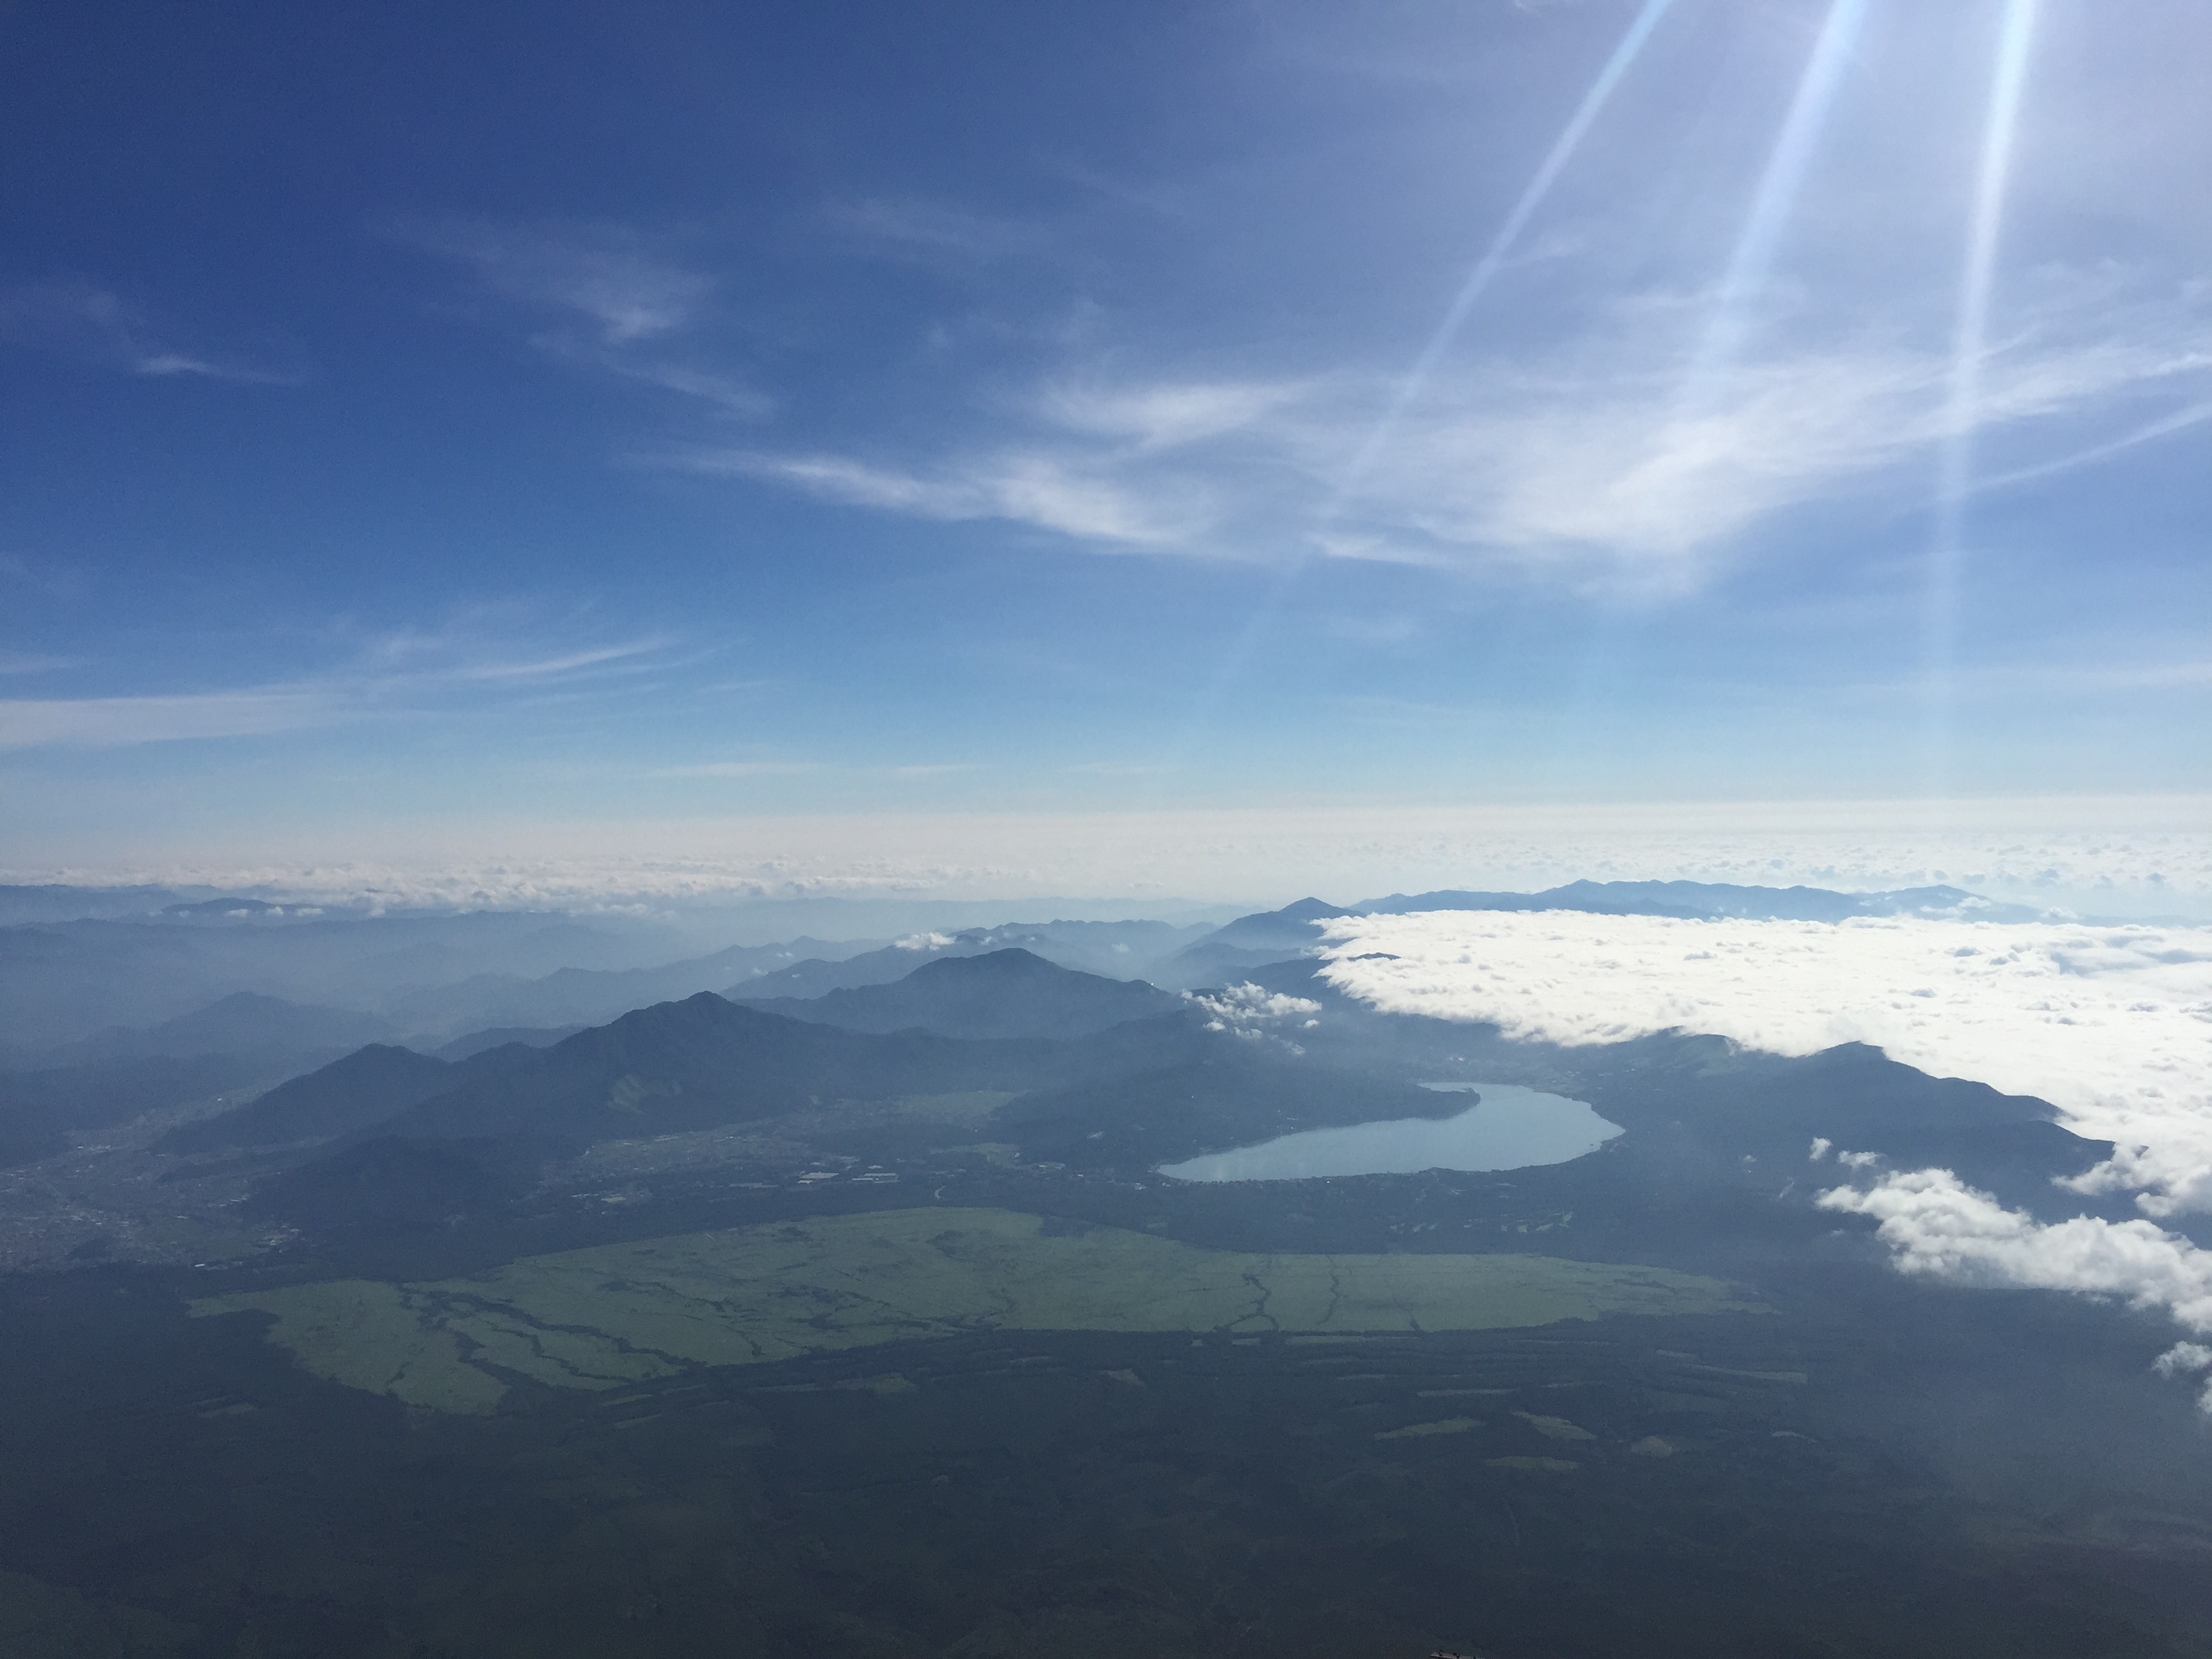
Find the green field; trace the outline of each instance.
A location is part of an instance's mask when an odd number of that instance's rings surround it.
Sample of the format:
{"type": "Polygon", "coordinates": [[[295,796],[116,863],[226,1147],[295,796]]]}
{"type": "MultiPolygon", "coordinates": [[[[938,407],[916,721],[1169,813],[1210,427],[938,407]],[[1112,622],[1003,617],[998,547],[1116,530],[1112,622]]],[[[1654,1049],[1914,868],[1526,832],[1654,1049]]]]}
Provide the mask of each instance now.
{"type": "Polygon", "coordinates": [[[192,1304],[197,1316],[258,1311],[275,1316],[269,1334],[315,1374],[441,1411],[487,1413],[507,1389],[507,1372],[561,1387],[605,1389],[701,1366],[770,1363],[815,1352],[991,1329],[1343,1334],[1523,1327],[1625,1314],[1676,1315],[1756,1310],[1721,1281],[1654,1267],[1513,1255],[1247,1254],[1212,1250],[1114,1228],[1048,1236],[1038,1217],[995,1210],[936,1208],[878,1212],[683,1236],[525,1258],[476,1278],[414,1285],[346,1280],[209,1298],[192,1304]]]}

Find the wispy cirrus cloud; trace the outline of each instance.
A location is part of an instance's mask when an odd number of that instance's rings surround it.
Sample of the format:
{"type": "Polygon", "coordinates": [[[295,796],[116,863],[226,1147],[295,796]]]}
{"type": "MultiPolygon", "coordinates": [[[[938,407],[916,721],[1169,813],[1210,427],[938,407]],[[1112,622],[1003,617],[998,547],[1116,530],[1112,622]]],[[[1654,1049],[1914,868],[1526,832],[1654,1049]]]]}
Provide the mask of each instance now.
{"type": "Polygon", "coordinates": [[[693,322],[714,294],[714,279],[666,258],[643,235],[625,227],[600,223],[535,226],[456,218],[396,226],[395,235],[466,265],[489,289],[509,300],[588,321],[603,344],[623,347],[671,333],[693,322]]]}
{"type": "Polygon", "coordinates": [[[243,385],[300,386],[310,377],[298,366],[278,367],[234,354],[179,347],[162,337],[143,307],[104,287],[74,282],[18,285],[0,289],[0,337],[15,343],[50,350],[138,376],[158,379],[198,378],[243,385]]]}
{"type": "MultiPolygon", "coordinates": [[[[1226,558],[1367,560],[1662,593],[1693,590],[1782,514],[1808,504],[1856,498],[1894,514],[1925,504],[1928,465],[1954,423],[1948,351],[1893,325],[1826,339],[1784,333],[1718,367],[1697,362],[1698,306],[1658,302],[1617,307],[1604,332],[1438,370],[1398,412],[1379,451],[1368,442],[1394,392],[1387,376],[1352,368],[1214,380],[1060,373],[1015,407],[1019,433],[924,455],[699,450],[674,464],[767,480],[847,504],[920,518],[1018,522],[1087,544],[1226,558]]],[[[2095,461],[2196,424],[2212,376],[2212,328],[2185,307],[2118,307],[2099,294],[2049,307],[1986,358],[1973,422],[2007,483],[2095,461]],[[2118,422],[2129,434],[2084,448],[2080,431],[2118,422]],[[2186,406],[2144,422],[2142,411],[2179,398],[2186,406]]]]}
{"type": "Polygon", "coordinates": [[[355,708],[337,687],[308,684],[266,686],[204,693],[68,699],[0,699],[0,750],[58,747],[105,748],[155,743],[268,735],[330,726],[346,717],[355,708]]]}
{"type": "Polygon", "coordinates": [[[457,679],[477,681],[538,681],[573,677],[580,671],[616,669],[625,672],[635,672],[658,665],[672,641],[666,636],[653,636],[638,640],[580,649],[553,656],[521,660],[475,663],[450,671],[457,679]]]}
{"type": "Polygon", "coordinates": [[[0,649],[0,675],[33,674],[58,671],[79,665],[81,659],[53,654],[0,649]]]}
{"type": "Polygon", "coordinates": [[[1049,236],[1040,227],[925,199],[908,198],[866,198],[833,201],[822,208],[821,222],[835,234],[878,255],[932,264],[975,264],[1042,252],[1051,246],[1049,236]]]}
{"type": "Polygon", "coordinates": [[[679,765],[655,769],[651,775],[656,778],[708,780],[720,779],[732,780],[793,775],[822,769],[822,763],[794,760],[726,760],[679,765]]]}
{"type": "Polygon", "coordinates": [[[518,658],[488,651],[481,641],[403,633],[373,642],[351,665],[317,677],[280,683],[198,691],[72,698],[0,698],[0,750],[92,748],[270,735],[321,728],[405,713],[486,706],[486,702],[561,688],[577,695],[605,694],[628,677],[671,665],[671,640],[659,636],[518,658]]]}
{"type": "Polygon", "coordinates": [[[758,419],[772,411],[775,401],[740,375],[707,360],[682,339],[709,317],[718,285],[714,276],[672,255],[661,241],[629,227],[605,223],[522,224],[475,219],[448,219],[393,226],[394,236],[465,266],[486,290],[547,320],[528,337],[532,348],[556,362],[653,386],[708,404],[724,414],[758,419]]]}
{"type": "Polygon", "coordinates": [[[1211,517],[1199,480],[1174,481],[1147,493],[1138,480],[1117,478],[1111,469],[1081,455],[1014,449],[973,456],[932,471],[907,471],[834,454],[781,455],[750,451],[699,451],[661,458],[660,464],[711,475],[750,477],[782,483],[834,502],[943,521],[1001,520],[1042,529],[1096,545],[1169,550],[1192,545],[1211,517]]]}

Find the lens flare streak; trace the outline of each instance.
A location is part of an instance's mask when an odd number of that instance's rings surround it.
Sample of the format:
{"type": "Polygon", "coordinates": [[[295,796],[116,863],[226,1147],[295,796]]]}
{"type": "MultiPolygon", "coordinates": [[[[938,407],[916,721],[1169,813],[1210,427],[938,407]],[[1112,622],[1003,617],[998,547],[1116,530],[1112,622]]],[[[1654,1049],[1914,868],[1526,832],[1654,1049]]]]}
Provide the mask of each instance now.
{"type": "Polygon", "coordinates": [[[1951,778],[1954,689],[1964,550],[1965,504],[1971,491],[1975,429],[1980,416],[1990,301],[2003,213],[2039,0],[2005,0],[1991,78],[1959,295],[1938,464],[1935,509],[1928,560],[1924,656],[1929,701],[1925,789],[1932,796],[1944,793],[1951,778]]]}

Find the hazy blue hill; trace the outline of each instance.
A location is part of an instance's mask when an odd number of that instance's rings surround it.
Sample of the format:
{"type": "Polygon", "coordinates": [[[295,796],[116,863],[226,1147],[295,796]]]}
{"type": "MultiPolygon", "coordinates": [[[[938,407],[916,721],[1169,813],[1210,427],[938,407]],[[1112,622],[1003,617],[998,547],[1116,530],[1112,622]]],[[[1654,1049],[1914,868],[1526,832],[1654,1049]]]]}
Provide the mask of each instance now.
{"type": "Polygon", "coordinates": [[[980,933],[963,936],[928,936],[861,953],[842,960],[807,959],[724,988],[721,994],[732,1000],[756,1002],[778,999],[814,999],[834,990],[888,984],[903,978],[923,963],[950,956],[971,956],[983,953],[992,947],[983,943],[980,933]]]}
{"type": "MultiPolygon", "coordinates": [[[[603,1141],[639,1139],[850,1103],[979,1091],[1016,1093],[1112,1080],[1225,1054],[1235,1068],[1249,1063],[1243,1044],[1182,1009],[1064,1041],[952,1038],[914,1030],[877,1035],[787,1018],[705,994],[635,1012],[538,1050],[510,1044],[453,1066],[404,1051],[369,1049],[273,1092],[265,1112],[250,1107],[173,1136],[174,1149],[275,1142],[325,1132],[337,1139],[290,1172],[262,1183],[260,1210],[320,1230],[398,1225],[446,1204],[521,1188],[544,1161],[603,1141]],[[372,1189],[387,1176],[406,1190],[385,1195],[372,1189]]],[[[1249,1090],[1243,1097],[1266,1108],[1252,1123],[1277,1122],[1280,1101],[1249,1090]]]]}
{"type": "Polygon", "coordinates": [[[643,968],[616,969],[568,967],[532,979],[511,975],[481,975],[453,985],[428,987],[387,1005],[392,1016],[408,1030],[451,1035],[483,1027],[580,1028],[605,1022],[634,1009],[763,977],[800,960],[820,958],[834,961],[868,946],[868,941],[838,943],[805,938],[781,944],[733,946],[708,955],[643,968]]]}
{"type": "Polygon", "coordinates": [[[1176,926],[1157,921],[1100,921],[1056,920],[1046,922],[1009,924],[982,931],[980,940],[984,949],[1022,947],[1060,966],[1116,979],[1149,977],[1151,966],[1212,930],[1206,924],[1176,926]]]}
{"type": "Polygon", "coordinates": [[[245,1106],[171,1131],[159,1144],[164,1152],[196,1152],[225,1148],[289,1144],[345,1135],[372,1126],[441,1091],[453,1087],[461,1075],[453,1065],[403,1048],[378,1044],[365,1047],[318,1070],[280,1085],[245,1106]]]}
{"type": "Polygon", "coordinates": [[[368,1043],[392,1041],[397,1035],[388,1020],[356,1011],[296,1003],[253,992],[237,992],[210,1006],[147,1028],[115,1027],[49,1053],[53,1064],[87,1065],[155,1056],[219,1054],[258,1054],[271,1057],[313,1056],[323,1060],[368,1043]]]}
{"type": "Polygon", "coordinates": [[[1103,922],[1055,921],[915,935],[888,946],[835,960],[807,960],[724,989],[725,996],[753,1003],[775,999],[814,999],[836,990],[892,983],[907,976],[922,963],[949,958],[978,957],[1008,949],[1021,949],[1058,966],[1118,981],[1147,977],[1188,942],[1211,933],[1204,926],[1181,927],[1150,921],[1103,922]]]}
{"type": "Polygon", "coordinates": [[[24,885],[0,884],[0,927],[149,915],[187,896],[176,890],[156,886],[88,887],[56,884],[24,885]]]}
{"type": "Polygon", "coordinates": [[[788,1018],[704,994],[641,1009],[543,1049],[500,1048],[469,1062],[472,1074],[446,1091],[380,1121],[389,1133],[441,1139],[529,1134],[580,1146],[599,1140],[705,1127],[845,1099],[861,1100],[958,1090],[1021,1090],[1065,1080],[1073,1062],[1063,1046],[1047,1043],[973,1042],[911,1030],[878,1036],[788,1018]]]}
{"type": "Polygon", "coordinates": [[[1356,911],[1309,896],[1273,911],[1247,915],[1231,921],[1201,940],[1200,944],[1231,945],[1243,950],[1281,946],[1296,949],[1312,943],[1316,937],[1315,923],[1352,914],[1356,911]]]}
{"type": "Polygon", "coordinates": [[[1179,989],[1223,984],[1241,976],[1245,970],[1310,950],[1321,941],[1316,924],[1354,912],[1310,896],[1275,910],[1242,916],[1201,937],[1159,965],[1156,971],[1162,982],[1179,989]]]}
{"type": "Polygon", "coordinates": [[[527,1027],[497,1027],[471,1032],[446,1043],[434,1051],[436,1058],[454,1063],[512,1043],[531,1048],[547,1048],[586,1028],[579,1024],[546,1028],[527,1027]]]}
{"type": "Polygon", "coordinates": [[[229,1090],[265,1083],[270,1075],[262,1057],[216,1054],[127,1060],[107,1064],[0,1073],[0,1167],[52,1156],[68,1146],[68,1131],[103,1129],[143,1115],[208,1098],[229,1090]]]}
{"type": "Polygon", "coordinates": [[[813,1000],[738,998],[761,1010],[860,1031],[889,1032],[914,1027],[958,1038],[1081,1036],[1130,1020],[1173,1011],[1182,1006],[1181,999],[1143,982],[1108,978],[1060,966],[1017,946],[967,957],[945,957],[927,963],[891,984],[836,989],[813,1000]]]}
{"type": "Polygon", "coordinates": [[[153,921],[85,921],[0,927],[0,1042],[49,1047],[115,1026],[146,1026],[185,1014],[239,991],[375,1012],[412,988],[447,985],[487,972],[543,974],[550,967],[624,968],[637,965],[641,951],[657,948],[656,937],[581,923],[564,915],[486,913],[416,917],[360,917],[207,927],[153,921]]]}

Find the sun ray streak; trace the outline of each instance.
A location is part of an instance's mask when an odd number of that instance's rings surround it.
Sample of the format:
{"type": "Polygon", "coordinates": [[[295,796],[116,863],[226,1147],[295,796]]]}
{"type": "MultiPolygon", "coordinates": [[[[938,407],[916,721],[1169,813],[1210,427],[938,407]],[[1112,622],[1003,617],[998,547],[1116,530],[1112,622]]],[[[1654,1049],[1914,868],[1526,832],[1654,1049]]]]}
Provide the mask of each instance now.
{"type": "Polygon", "coordinates": [[[1849,63],[1868,8],[1868,0],[1832,1],[1709,311],[1705,331],[1686,375],[1680,404],[1687,415],[1700,411],[1743,350],[1757,305],[1766,289],[1777,252],[1849,63]]]}
{"type": "MultiPolygon", "coordinates": [[[[1492,282],[1674,0],[1645,0],[1460,289],[1319,515],[1324,524],[1341,513],[1492,282]]],[[[1292,556],[1277,573],[1254,612],[1224,649],[1221,661],[1195,696],[1162,775],[1187,763],[1231,686],[1241,678],[1312,555],[1309,550],[1292,556]]]]}
{"type": "Polygon", "coordinates": [[[1486,292],[1669,7],[1673,0],[1646,0],[1452,301],[1426,344],[1399,384],[1388,407],[1362,447],[1323,516],[1334,517],[1364,478],[1409,406],[1419,394],[1479,301],[1486,292]]]}
{"type": "Polygon", "coordinates": [[[1926,574],[1924,665],[1928,690],[1925,789],[1931,797],[1947,793],[1954,768],[1954,689],[1964,550],[1965,507],[1972,488],[1975,430],[1980,414],[1990,301],[2020,112],[2039,0],[2004,0],[1990,83],[1958,297],[1926,574]]]}

